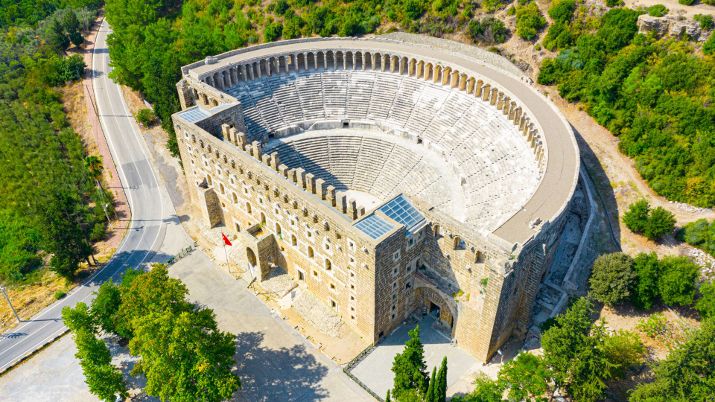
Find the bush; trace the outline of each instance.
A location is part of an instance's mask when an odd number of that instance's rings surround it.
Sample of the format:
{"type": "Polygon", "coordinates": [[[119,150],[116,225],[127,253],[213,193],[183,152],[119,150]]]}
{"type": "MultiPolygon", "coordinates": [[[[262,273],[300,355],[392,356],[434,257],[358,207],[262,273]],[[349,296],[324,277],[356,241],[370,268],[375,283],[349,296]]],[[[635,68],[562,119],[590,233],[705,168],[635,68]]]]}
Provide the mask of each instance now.
{"type": "Polygon", "coordinates": [[[540,31],[548,24],[539,10],[537,5],[533,2],[516,8],[516,32],[521,38],[530,41],[535,39],[540,31]]]}
{"type": "Polygon", "coordinates": [[[715,53],[715,33],[712,33],[708,38],[703,45],[703,53],[707,55],[709,55],[715,53]]]}
{"type": "Polygon", "coordinates": [[[661,207],[657,207],[652,210],[649,216],[645,232],[646,237],[651,240],[656,240],[674,231],[676,220],[672,213],[661,207]]]}
{"type": "Polygon", "coordinates": [[[636,275],[633,269],[633,260],[628,255],[619,252],[599,256],[594,263],[590,279],[590,294],[597,300],[607,305],[613,306],[627,300],[631,295],[631,290],[634,286],[636,279],[636,275]]]}
{"type": "Polygon", "coordinates": [[[660,4],[655,4],[655,5],[648,7],[647,10],[648,15],[655,17],[660,17],[664,16],[669,13],[667,12],[669,11],[664,5],[660,4]]]}
{"type": "Polygon", "coordinates": [[[679,4],[686,5],[691,5],[695,4],[695,1],[697,0],[678,0],[679,4]]]}
{"type": "Polygon", "coordinates": [[[420,18],[425,11],[425,9],[422,1],[418,0],[408,0],[404,2],[403,11],[405,15],[412,20],[416,20],[420,18]]]}
{"type": "Polygon", "coordinates": [[[712,29],[715,24],[715,22],[713,18],[714,17],[710,15],[696,14],[693,18],[699,25],[702,30],[708,30],[712,29]]]}
{"type": "Polygon", "coordinates": [[[702,284],[699,290],[700,296],[695,305],[696,311],[697,309],[702,317],[707,318],[711,318],[715,317],[715,282],[708,282],[702,284]]]}
{"type": "Polygon", "coordinates": [[[493,17],[486,17],[480,20],[473,20],[468,23],[468,31],[473,40],[487,44],[502,43],[506,41],[509,35],[509,31],[501,20],[493,17]]]}
{"type": "Polygon", "coordinates": [[[710,254],[715,256],[715,221],[709,222],[705,219],[699,219],[699,220],[686,224],[681,232],[679,233],[682,240],[691,245],[697,247],[710,254]]]}
{"type": "Polygon", "coordinates": [[[264,40],[267,42],[271,42],[276,40],[280,38],[282,34],[283,26],[281,23],[272,23],[267,25],[264,30],[264,40]]]}
{"type": "Polygon", "coordinates": [[[138,111],[136,115],[137,120],[142,126],[146,127],[150,127],[156,122],[157,118],[153,110],[148,108],[143,108],[138,111]]]}
{"type": "Polygon", "coordinates": [[[66,292],[61,290],[57,290],[54,294],[54,298],[57,300],[64,298],[66,296],[66,292]]]}
{"type": "Polygon", "coordinates": [[[647,254],[642,252],[634,258],[633,269],[636,275],[636,279],[635,284],[631,293],[631,300],[635,306],[644,309],[650,309],[655,304],[659,297],[658,280],[660,273],[660,266],[657,255],[654,253],[647,254]]]}
{"type": "Polygon", "coordinates": [[[623,222],[629,229],[635,233],[643,233],[647,227],[650,208],[649,203],[644,199],[642,199],[632,204],[631,204],[626,212],[623,216],[623,222]]]}
{"type": "Polygon", "coordinates": [[[609,361],[615,365],[610,369],[613,377],[622,378],[628,369],[638,367],[644,364],[647,351],[640,339],[635,333],[628,331],[620,330],[605,338],[604,348],[609,361]]]}
{"type": "Polygon", "coordinates": [[[673,306],[686,306],[692,304],[695,296],[695,286],[699,273],[699,267],[686,257],[665,257],[660,262],[660,268],[661,272],[659,278],[658,285],[660,297],[666,305],[673,306]]]}
{"type": "Polygon", "coordinates": [[[636,326],[636,328],[651,338],[655,338],[659,336],[664,335],[667,331],[667,320],[662,313],[656,313],[652,314],[645,319],[640,320],[636,326]]]}
{"type": "Polygon", "coordinates": [[[672,233],[675,227],[675,220],[674,215],[660,206],[651,210],[650,206],[646,200],[642,199],[630,205],[623,217],[623,222],[629,229],[635,233],[645,235],[648,239],[656,241],[668,233],[672,233]]]}
{"type": "Polygon", "coordinates": [[[623,0],[606,0],[606,5],[609,7],[619,7],[625,4],[623,0]]]}
{"type": "Polygon", "coordinates": [[[481,2],[481,6],[486,12],[491,13],[496,11],[505,5],[509,1],[499,0],[484,0],[481,2]]]}

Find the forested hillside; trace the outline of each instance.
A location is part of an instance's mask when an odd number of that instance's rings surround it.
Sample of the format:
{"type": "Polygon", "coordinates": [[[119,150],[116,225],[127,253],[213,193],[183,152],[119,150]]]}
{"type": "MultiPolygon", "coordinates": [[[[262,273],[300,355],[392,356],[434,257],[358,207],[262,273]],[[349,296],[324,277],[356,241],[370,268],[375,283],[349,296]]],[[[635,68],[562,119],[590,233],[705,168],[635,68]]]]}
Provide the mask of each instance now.
{"type": "MultiPolygon", "coordinates": [[[[622,151],[635,159],[639,171],[655,191],[671,199],[701,206],[715,206],[715,112],[711,106],[715,73],[713,56],[702,55],[688,39],[657,39],[637,33],[636,21],[641,11],[613,7],[603,16],[582,0],[554,0],[548,11],[552,24],[545,34],[546,17],[531,0],[504,1],[434,0],[360,0],[350,1],[272,0],[265,8],[258,0],[154,0],[150,2],[135,0],[108,0],[106,6],[107,17],[114,30],[110,43],[115,78],[141,92],[153,104],[164,126],[172,135],[169,148],[177,152],[169,116],[179,108],[174,84],[180,79],[180,66],[214,54],[255,43],[303,36],[358,35],[397,29],[439,36],[452,36],[488,45],[500,44],[513,35],[503,21],[514,16],[514,35],[533,43],[536,49],[544,48],[559,52],[557,57],[545,59],[539,77],[541,83],[558,85],[560,93],[569,101],[583,103],[591,115],[620,138],[622,151]],[[488,14],[499,10],[497,19],[488,14]]],[[[595,8],[608,9],[604,1],[595,8]]]]}
{"type": "MultiPolygon", "coordinates": [[[[613,9],[602,17],[595,31],[585,33],[567,26],[563,31],[567,40],[552,45],[562,49],[556,58],[544,60],[538,79],[540,83],[557,85],[561,96],[570,101],[583,103],[591,115],[620,139],[620,149],[634,159],[638,170],[656,192],[670,199],[705,207],[715,206],[715,109],[712,104],[715,93],[715,60],[713,56],[697,54],[691,42],[671,38],[657,39],[637,33],[638,12],[626,9],[613,9]]],[[[571,12],[561,18],[568,23],[575,15],[571,12]]]]}
{"type": "Polygon", "coordinates": [[[71,277],[79,262],[88,259],[92,253],[91,241],[103,236],[106,222],[100,204],[109,202],[108,195],[96,186],[97,164],[87,164],[85,152],[81,139],[68,124],[58,92],[52,87],[80,78],[85,66],[80,56],[65,57],[65,49],[83,42],[81,31],[93,21],[99,2],[95,0],[78,0],[10,1],[2,0],[0,7],[0,190],[0,283],[14,283],[24,280],[28,274],[48,260],[51,269],[64,276],[71,277]]]}

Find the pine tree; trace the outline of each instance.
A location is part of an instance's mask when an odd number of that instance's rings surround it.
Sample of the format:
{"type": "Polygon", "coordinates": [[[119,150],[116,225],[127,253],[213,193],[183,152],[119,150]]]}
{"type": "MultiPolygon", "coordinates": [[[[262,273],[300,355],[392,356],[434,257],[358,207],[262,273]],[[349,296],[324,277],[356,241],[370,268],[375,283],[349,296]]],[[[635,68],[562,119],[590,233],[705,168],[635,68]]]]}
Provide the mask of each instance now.
{"type": "Polygon", "coordinates": [[[447,359],[448,358],[444,357],[441,363],[440,368],[437,375],[437,383],[434,388],[435,391],[434,402],[446,402],[447,382],[447,359]]]}
{"type": "Polygon", "coordinates": [[[390,390],[388,389],[386,396],[385,402],[391,402],[390,390]]]}

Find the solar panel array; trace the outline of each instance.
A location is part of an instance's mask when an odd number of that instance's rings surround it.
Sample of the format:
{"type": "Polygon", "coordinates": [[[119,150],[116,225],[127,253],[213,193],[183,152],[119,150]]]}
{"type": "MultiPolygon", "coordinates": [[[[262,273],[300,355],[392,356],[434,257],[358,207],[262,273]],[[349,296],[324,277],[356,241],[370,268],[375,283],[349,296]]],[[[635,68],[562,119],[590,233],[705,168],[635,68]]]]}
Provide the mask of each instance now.
{"type": "Polygon", "coordinates": [[[195,123],[204,119],[209,116],[208,112],[198,107],[194,107],[182,112],[178,114],[185,120],[192,123],[195,123]]]}
{"type": "Polygon", "coordinates": [[[371,214],[354,225],[361,230],[373,239],[377,239],[390,231],[394,226],[379,217],[373,214],[371,214]]]}
{"type": "Polygon", "coordinates": [[[409,232],[413,232],[425,225],[425,218],[417,209],[413,207],[407,199],[401,194],[384,204],[379,210],[392,219],[404,225],[409,232]]]}

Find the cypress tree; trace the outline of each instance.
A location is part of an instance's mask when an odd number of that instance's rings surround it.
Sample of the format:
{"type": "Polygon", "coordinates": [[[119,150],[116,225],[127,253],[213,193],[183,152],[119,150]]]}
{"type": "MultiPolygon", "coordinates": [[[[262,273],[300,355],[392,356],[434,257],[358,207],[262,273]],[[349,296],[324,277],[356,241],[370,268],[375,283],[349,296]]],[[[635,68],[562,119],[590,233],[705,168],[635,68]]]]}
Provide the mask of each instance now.
{"type": "Polygon", "coordinates": [[[392,395],[398,400],[407,399],[413,399],[426,394],[429,380],[424,359],[424,349],[419,337],[419,326],[417,326],[409,332],[409,338],[402,353],[396,355],[393,362],[392,370],[395,375],[392,395]]]}
{"type": "Polygon", "coordinates": [[[385,402],[391,402],[390,391],[389,389],[388,389],[385,400],[385,402]]]}
{"type": "Polygon", "coordinates": [[[447,380],[447,359],[448,358],[444,357],[437,375],[437,383],[434,388],[435,392],[434,402],[446,402],[447,380]]]}
{"type": "Polygon", "coordinates": [[[436,367],[433,367],[433,368],[429,382],[425,399],[425,402],[436,402],[435,396],[436,396],[435,390],[436,380],[436,367]]]}

